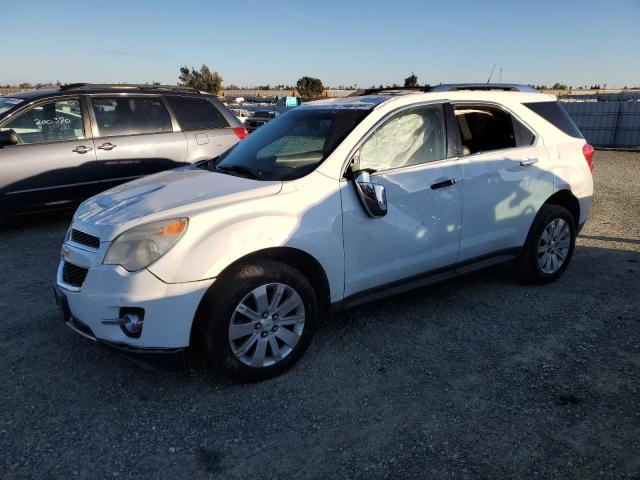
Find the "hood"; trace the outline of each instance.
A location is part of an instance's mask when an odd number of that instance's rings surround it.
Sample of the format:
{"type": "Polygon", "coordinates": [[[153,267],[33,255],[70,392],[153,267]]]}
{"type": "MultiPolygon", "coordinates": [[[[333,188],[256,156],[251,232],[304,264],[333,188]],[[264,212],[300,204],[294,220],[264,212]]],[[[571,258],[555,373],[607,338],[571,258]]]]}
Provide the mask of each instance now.
{"type": "Polygon", "coordinates": [[[281,190],[282,182],[276,181],[259,181],[210,171],[194,167],[188,167],[160,173],[129,182],[106,191],[83,202],[74,215],[74,224],[83,224],[93,227],[92,232],[116,225],[121,225],[139,219],[141,224],[167,217],[164,212],[171,216],[185,216],[197,210],[214,208],[231,203],[277,194],[281,190]]]}

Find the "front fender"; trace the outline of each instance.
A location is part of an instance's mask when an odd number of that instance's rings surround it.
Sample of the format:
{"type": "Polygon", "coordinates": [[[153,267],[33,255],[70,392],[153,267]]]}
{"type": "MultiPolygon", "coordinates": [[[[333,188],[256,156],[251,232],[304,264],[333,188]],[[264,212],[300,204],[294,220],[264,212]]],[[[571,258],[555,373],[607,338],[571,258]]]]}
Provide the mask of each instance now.
{"type": "Polygon", "coordinates": [[[189,282],[215,278],[228,266],[245,256],[260,250],[279,247],[291,247],[306,252],[315,258],[324,269],[330,285],[332,301],[341,298],[344,285],[344,263],[342,237],[342,212],[337,181],[318,174],[312,174],[313,180],[293,182],[274,196],[227,206],[191,217],[185,236],[164,256],[148,268],[155,276],[168,283],[189,282]]]}

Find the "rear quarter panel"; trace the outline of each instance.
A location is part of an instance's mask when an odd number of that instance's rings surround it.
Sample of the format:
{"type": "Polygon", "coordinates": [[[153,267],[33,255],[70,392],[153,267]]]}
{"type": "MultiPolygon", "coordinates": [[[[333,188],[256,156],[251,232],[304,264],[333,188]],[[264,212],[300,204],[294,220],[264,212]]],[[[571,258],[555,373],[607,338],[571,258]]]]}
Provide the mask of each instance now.
{"type": "Polygon", "coordinates": [[[516,104],[511,107],[531,124],[543,139],[548,155],[548,162],[546,168],[553,174],[554,188],[554,193],[563,190],[570,190],[580,203],[580,223],[584,223],[588,218],[593,196],[593,181],[592,174],[582,152],[582,147],[587,142],[583,139],[569,136],[551,124],[522,104],[516,104]]]}
{"type": "Polygon", "coordinates": [[[226,151],[238,143],[239,139],[231,128],[223,128],[219,129],[183,131],[187,141],[187,162],[192,164],[204,160],[208,160],[218,156],[226,151]]]}

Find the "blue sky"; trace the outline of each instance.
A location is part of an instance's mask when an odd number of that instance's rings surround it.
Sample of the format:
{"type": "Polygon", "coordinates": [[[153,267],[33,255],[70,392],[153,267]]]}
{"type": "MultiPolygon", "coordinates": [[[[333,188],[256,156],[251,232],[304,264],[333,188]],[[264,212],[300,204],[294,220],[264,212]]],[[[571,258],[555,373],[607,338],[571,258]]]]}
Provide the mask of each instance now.
{"type": "Polygon", "coordinates": [[[360,86],[399,83],[413,71],[422,83],[486,81],[494,61],[497,65],[493,80],[497,80],[502,66],[502,82],[552,84],[557,81],[572,85],[600,83],[611,86],[640,85],[640,0],[580,1],[387,1],[318,1],[307,4],[300,1],[275,0],[213,1],[64,1],[0,0],[0,30],[4,39],[0,83],[63,81],[176,83],[180,65],[198,66],[205,63],[221,73],[226,85],[294,84],[301,75],[318,76],[326,85],[353,84],[360,86]]]}

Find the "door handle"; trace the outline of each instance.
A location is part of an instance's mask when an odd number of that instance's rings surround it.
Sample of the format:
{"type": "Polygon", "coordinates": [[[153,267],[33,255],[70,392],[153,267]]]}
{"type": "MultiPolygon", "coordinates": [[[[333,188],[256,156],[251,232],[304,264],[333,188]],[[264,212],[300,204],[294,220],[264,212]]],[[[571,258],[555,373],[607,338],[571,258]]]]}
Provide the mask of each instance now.
{"type": "Polygon", "coordinates": [[[81,145],[72,150],[72,151],[79,154],[84,154],[92,150],[94,148],[83,146],[85,145],[81,145]]]}
{"type": "Polygon", "coordinates": [[[538,159],[528,159],[520,162],[520,165],[523,166],[530,166],[536,164],[538,161],[538,159]]]}
{"type": "Polygon", "coordinates": [[[431,189],[433,190],[446,187],[451,186],[457,183],[458,179],[453,178],[455,179],[449,179],[439,182],[435,183],[431,185],[431,189]]]}
{"type": "Polygon", "coordinates": [[[109,142],[107,142],[97,147],[98,149],[105,150],[111,150],[115,148],[117,146],[109,142]]]}

